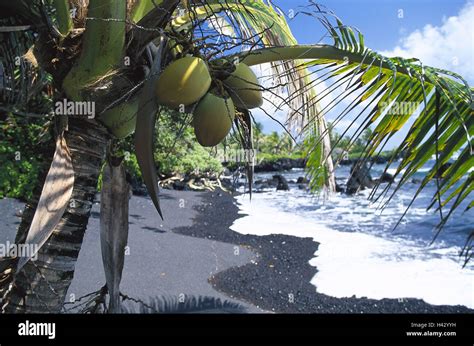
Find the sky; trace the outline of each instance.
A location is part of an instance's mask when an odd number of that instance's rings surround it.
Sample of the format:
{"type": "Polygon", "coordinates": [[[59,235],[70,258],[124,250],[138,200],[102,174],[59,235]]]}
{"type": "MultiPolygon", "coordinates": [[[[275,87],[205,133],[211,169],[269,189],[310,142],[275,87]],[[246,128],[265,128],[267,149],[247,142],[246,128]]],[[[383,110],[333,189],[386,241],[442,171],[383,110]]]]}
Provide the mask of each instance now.
{"type": "MultiPolygon", "coordinates": [[[[315,1],[325,6],[336,14],[344,24],[355,27],[362,32],[366,46],[386,56],[401,56],[407,58],[415,57],[419,59],[426,65],[445,69],[459,73],[467,80],[470,85],[474,85],[474,0],[320,0],[315,1]]],[[[313,44],[318,42],[325,31],[316,19],[303,15],[299,15],[292,19],[288,19],[290,27],[299,44],[313,44]]],[[[297,12],[310,3],[306,0],[273,0],[274,5],[279,6],[286,15],[297,12]]],[[[282,131],[281,127],[257,110],[254,114],[257,121],[262,122],[265,132],[282,131]]],[[[392,140],[388,147],[396,146],[404,136],[402,132],[392,140]]],[[[337,108],[328,115],[329,121],[337,115],[337,108]]],[[[347,121],[340,124],[339,131],[346,125],[347,121]]]]}

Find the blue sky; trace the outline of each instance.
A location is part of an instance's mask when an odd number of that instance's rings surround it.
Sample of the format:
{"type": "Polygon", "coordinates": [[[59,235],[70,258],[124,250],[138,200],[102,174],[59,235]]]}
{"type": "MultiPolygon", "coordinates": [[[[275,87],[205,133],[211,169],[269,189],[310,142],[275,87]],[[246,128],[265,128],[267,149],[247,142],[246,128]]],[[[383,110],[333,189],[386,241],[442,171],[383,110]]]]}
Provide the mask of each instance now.
{"type": "MultiPolygon", "coordinates": [[[[442,18],[456,16],[467,2],[462,0],[337,0],[317,1],[333,11],[345,24],[355,26],[365,35],[365,44],[373,50],[382,51],[393,49],[406,34],[422,28],[428,24],[436,26],[442,25],[442,18]],[[398,18],[399,10],[403,10],[403,19],[398,18]]],[[[307,16],[298,16],[290,22],[290,26],[299,43],[314,43],[320,36],[313,34],[322,32],[320,27],[314,20],[307,16]]],[[[277,0],[273,1],[286,13],[291,9],[298,11],[298,6],[306,6],[309,2],[305,0],[277,0]]]]}
{"type": "MultiPolygon", "coordinates": [[[[474,86],[474,0],[319,0],[315,1],[330,9],[341,19],[344,24],[356,27],[364,34],[365,46],[389,56],[417,57],[425,64],[457,72],[467,79],[470,84],[474,86]]],[[[300,15],[293,19],[289,19],[289,23],[295,37],[302,44],[308,44],[317,43],[325,31],[316,19],[305,15],[300,15]]],[[[274,4],[280,7],[285,14],[289,14],[290,10],[297,11],[308,5],[308,0],[273,0],[274,4]]],[[[278,125],[267,118],[257,114],[257,120],[263,123],[265,133],[275,130],[282,132],[278,125]]],[[[402,138],[402,133],[390,143],[391,147],[395,146],[402,138]]],[[[330,119],[336,114],[328,114],[330,119]]]]}

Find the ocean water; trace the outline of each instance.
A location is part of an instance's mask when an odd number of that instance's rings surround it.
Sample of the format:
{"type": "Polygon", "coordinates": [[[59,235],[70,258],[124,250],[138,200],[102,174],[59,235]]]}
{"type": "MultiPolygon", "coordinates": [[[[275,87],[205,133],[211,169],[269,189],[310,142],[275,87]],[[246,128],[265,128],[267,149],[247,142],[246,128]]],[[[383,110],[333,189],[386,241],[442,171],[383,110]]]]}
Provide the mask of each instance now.
{"type": "MultiPolygon", "coordinates": [[[[324,198],[313,195],[294,184],[290,184],[290,191],[275,191],[271,189],[253,195],[250,201],[248,193],[235,198],[243,217],[235,221],[230,229],[245,234],[265,235],[270,234],[286,234],[301,237],[309,237],[321,244],[310,262],[319,269],[311,281],[317,291],[335,297],[365,297],[377,299],[388,298],[420,298],[433,305],[464,305],[474,309],[474,260],[463,268],[464,258],[459,255],[474,224],[473,210],[463,213],[463,205],[454,215],[434,243],[435,227],[440,219],[438,214],[425,210],[434,192],[434,184],[422,192],[395,231],[394,226],[403,214],[419,185],[415,183],[409,183],[403,187],[381,212],[379,203],[368,201],[370,190],[366,190],[355,196],[337,194],[324,198]]],[[[304,175],[304,170],[292,170],[282,174],[290,181],[304,175]]],[[[350,167],[337,168],[336,177],[344,178],[348,176],[350,167]]],[[[378,177],[383,171],[384,165],[375,165],[372,169],[372,177],[378,177]]],[[[272,177],[273,173],[256,174],[255,180],[272,177]]],[[[424,167],[414,176],[420,180],[429,168],[424,167]]]]}

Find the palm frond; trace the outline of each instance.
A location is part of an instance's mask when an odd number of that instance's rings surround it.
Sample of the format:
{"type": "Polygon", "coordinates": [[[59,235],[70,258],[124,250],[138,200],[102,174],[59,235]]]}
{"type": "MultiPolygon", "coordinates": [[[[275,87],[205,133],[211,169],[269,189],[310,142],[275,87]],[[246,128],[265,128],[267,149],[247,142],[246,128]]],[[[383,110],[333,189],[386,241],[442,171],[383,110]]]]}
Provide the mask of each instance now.
{"type": "MultiPolygon", "coordinates": [[[[365,149],[363,161],[379,154],[394,134],[408,127],[408,132],[402,142],[394,152],[393,157],[387,165],[385,171],[392,165],[396,157],[402,157],[395,174],[398,180],[393,187],[391,182],[382,189],[378,184],[372,192],[371,197],[376,200],[385,198],[384,206],[388,203],[401,186],[410,181],[416,172],[434,158],[434,161],[410,204],[430,184],[435,184],[436,191],[428,208],[435,209],[441,214],[438,232],[456,209],[469,198],[474,187],[474,171],[473,141],[474,127],[472,89],[462,77],[452,72],[437,68],[423,65],[418,59],[406,59],[398,57],[385,57],[365,47],[362,34],[354,29],[345,25],[336,17],[316,5],[313,14],[318,17],[333,40],[332,46],[339,51],[339,57],[332,55],[309,61],[304,65],[322,67],[327,73],[328,79],[338,86],[339,91],[326,93],[333,99],[321,113],[326,114],[344,99],[350,103],[333,123],[332,127],[350,114],[352,122],[345,132],[355,129],[352,142],[367,128],[374,127],[373,133],[365,149]],[[444,206],[449,208],[447,213],[443,213],[444,206]],[[409,126],[409,120],[414,118],[414,123],[409,126]],[[331,24],[331,18],[335,19],[336,25],[331,24]],[[363,109],[355,111],[357,106],[363,109]]],[[[317,150],[316,144],[321,141],[320,137],[308,128],[309,138],[306,142],[310,153],[317,150]]],[[[313,180],[320,178],[313,170],[316,163],[309,160],[309,173],[313,180]]],[[[474,205],[471,200],[466,208],[467,210],[474,205]]]]}

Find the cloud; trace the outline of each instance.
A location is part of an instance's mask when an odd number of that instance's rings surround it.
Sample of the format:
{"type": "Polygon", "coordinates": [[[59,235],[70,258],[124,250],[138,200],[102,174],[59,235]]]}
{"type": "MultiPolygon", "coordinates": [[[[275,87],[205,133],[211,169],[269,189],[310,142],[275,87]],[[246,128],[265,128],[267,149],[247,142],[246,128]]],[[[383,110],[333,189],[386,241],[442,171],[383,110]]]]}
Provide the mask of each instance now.
{"type": "Polygon", "coordinates": [[[416,30],[401,39],[399,45],[390,51],[380,52],[386,56],[399,56],[407,58],[418,58],[426,65],[446,69],[457,73],[464,77],[471,85],[474,83],[474,1],[471,0],[461,9],[458,15],[447,18],[443,18],[443,22],[441,26],[434,26],[429,24],[420,30],[416,30]]]}

